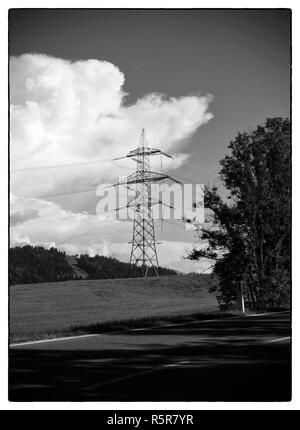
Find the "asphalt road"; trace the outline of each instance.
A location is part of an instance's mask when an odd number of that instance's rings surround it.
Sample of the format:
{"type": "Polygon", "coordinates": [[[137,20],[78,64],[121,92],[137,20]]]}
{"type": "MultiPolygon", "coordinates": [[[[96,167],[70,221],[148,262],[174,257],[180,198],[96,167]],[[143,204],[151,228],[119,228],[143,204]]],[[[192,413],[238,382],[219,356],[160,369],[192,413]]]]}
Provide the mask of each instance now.
{"type": "Polygon", "coordinates": [[[130,330],[126,332],[92,335],[81,337],[11,346],[10,351],[9,382],[9,400],[14,401],[288,401],[291,397],[291,367],[290,316],[288,312],[283,312],[246,317],[214,320],[172,325],[162,327],[130,330]]]}

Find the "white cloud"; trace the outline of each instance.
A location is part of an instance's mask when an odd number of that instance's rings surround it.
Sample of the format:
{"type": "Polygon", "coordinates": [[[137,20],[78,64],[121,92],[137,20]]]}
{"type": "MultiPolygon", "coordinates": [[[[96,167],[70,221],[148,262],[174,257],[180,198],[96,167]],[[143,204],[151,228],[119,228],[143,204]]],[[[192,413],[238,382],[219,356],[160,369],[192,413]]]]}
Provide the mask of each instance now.
{"type": "MultiPolygon", "coordinates": [[[[76,213],[62,209],[58,204],[34,198],[19,198],[11,195],[11,217],[18,219],[22,218],[22,222],[18,222],[11,226],[11,246],[22,246],[26,244],[39,245],[46,248],[55,247],[64,251],[70,255],[86,253],[92,256],[97,254],[116,257],[122,261],[128,262],[131,245],[128,242],[131,227],[129,223],[86,213],[76,213]]],[[[200,272],[209,266],[209,262],[204,261],[194,262],[183,259],[187,249],[191,249],[194,244],[174,241],[164,241],[158,248],[159,261],[160,265],[187,272],[191,271],[200,272]]]]}
{"type": "Polygon", "coordinates": [[[80,253],[87,253],[91,255],[98,253],[102,255],[107,247],[107,243],[114,242],[118,239],[122,241],[126,241],[128,228],[121,222],[103,217],[86,213],[76,213],[62,209],[58,204],[51,202],[34,198],[23,198],[13,197],[11,200],[11,216],[16,217],[34,211],[35,216],[15,225],[11,229],[11,245],[13,246],[25,243],[23,238],[29,238],[29,243],[42,245],[47,247],[52,246],[67,250],[73,249],[80,253]]]}
{"type": "MultiPolygon", "coordinates": [[[[126,95],[123,90],[124,74],[114,65],[105,61],[91,60],[73,62],[40,54],[25,54],[18,57],[12,57],[10,63],[10,89],[11,111],[10,125],[11,171],[11,189],[14,195],[11,200],[11,245],[38,244],[46,247],[55,246],[70,254],[81,253],[111,255],[127,262],[130,249],[128,242],[129,225],[125,223],[84,212],[66,210],[59,205],[41,197],[46,194],[58,194],[96,186],[103,181],[107,182],[115,177],[128,174],[128,170],[136,168],[131,159],[113,163],[109,161],[92,164],[88,163],[100,160],[107,160],[124,155],[137,146],[141,130],[145,128],[149,145],[176,155],[175,160],[165,159],[164,169],[174,169],[181,165],[188,156],[185,151],[189,136],[213,117],[208,111],[212,96],[194,95],[167,98],[161,94],[147,94],[131,105],[126,105],[126,95]],[[79,166],[32,170],[31,167],[74,164],[79,166]]],[[[164,242],[159,251],[161,264],[186,271],[200,269],[203,265],[195,264],[182,259],[185,244],[178,242],[164,242]]],[[[153,170],[160,168],[160,160],[153,157],[153,170]]]]}
{"type": "MultiPolygon", "coordinates": [[[[10,64],[11,134],[11,147],[12,191],[19,196],[41,196],[50,192],[59,192],[62,188],[69,189],[72,185],[77,186],[77,180],[81,184],[89,184],[93,181],[101,182],[101,178],[124,175],[126,171],[117,163],[110,162],[92,165],[82,165],[77,168],[64,168],[42,171],[15,171],[14,169],[30,168],[36,166],[48,166],[104,160],[124,155],[137,146],[141,129],[146,128],[147,137],[150,145],[172,153],[181,152],[181,142],[213,117],[208,111],[212,96],[194,95],[167,99],[163,94],[147,94],[130,107],[124,103],[125,94],[123,90],[124,74],[114,65],[105,61],[91,60],[73,62],[40,54],[25,54],[18,57],[12,57],[10,64]]],[[[163,165],[167,168],[175,168],[183,162],[187,155],[180,153],[172,164],[169,160],[163,165]]],[[[131,161],[123,166],[135,168],[131,161]]]]}

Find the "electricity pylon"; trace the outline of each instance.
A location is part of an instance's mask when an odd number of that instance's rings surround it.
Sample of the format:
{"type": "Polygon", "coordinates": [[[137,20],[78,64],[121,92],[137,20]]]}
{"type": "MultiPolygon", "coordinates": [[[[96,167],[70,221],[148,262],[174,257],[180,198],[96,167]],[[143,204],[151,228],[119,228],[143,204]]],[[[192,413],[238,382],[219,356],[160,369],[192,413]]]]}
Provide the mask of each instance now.
{"type": "Polygon", "coordinates": [[[143,278],[147,276],[149,268],[153,268],[155,274],[158,278],[158,260],[156,248],[155,231],[154,221],[152,215],[151,182],[156,182],[165,179],[170,179],[175,182],[179,182],[166,174],[154,172],[150,170],[150,156],[159,154],[171,158],[171,156],[156,148],[149,148],[146,141],[145,131],[143,128],[138,148],[131,151],[124,157],[132,158],[136,163],[136,171],[120,182],[118,185],[132,184],[136,184],[135,196],[130,203],[134,201],[134,214],[133,229],[132,244],[130,258],[130,271],[135,267],[140,267],[143,278]]]}

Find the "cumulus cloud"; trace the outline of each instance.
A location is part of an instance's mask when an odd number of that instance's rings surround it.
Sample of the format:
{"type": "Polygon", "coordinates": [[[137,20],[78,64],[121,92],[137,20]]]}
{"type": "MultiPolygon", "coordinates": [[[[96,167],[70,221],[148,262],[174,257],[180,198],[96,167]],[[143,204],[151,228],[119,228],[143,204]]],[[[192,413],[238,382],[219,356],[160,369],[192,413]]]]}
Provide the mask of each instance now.
{"type": "Polygon", "coordinates": [[[73,62],[40,54],[25,54],[18,57],[12,57],[10,62],[11,148],[12,188],[15,194],[26,196],[40,196],[74,184],[78,181],[88,184],[96,180],[100,182],[104,177],[121,176],[133,164],[104,162],[105,160],[124,155],[137,146],[141,129],[146,128],[149,145],[174,153],[181,152],[173,162],[167,161],[165,168],[177,168],[186,158],[180,143],[213,117],[208,110],[212,97],[197,95],[167,98],[163,95],[157,93],[145,95],[132,105],[126,105],[123,87],[125,76],[116,66],[108,62],[96,60],[89,60],[73,62]],[[64,167],[55,170],[14,170],[43,166],[51,166],[78,163],[78,169],[64,167]],[[101,164],[82,164],[102,160],[101,164]]]}
{"type": "MultiPolygon", "coordinates": [[[[46,247],[55,246],[70,254],[81,253],[111,255],[127,262],[130,248],[128,241],[128,224],[86,212],[66,209],[42,196],[57,195],[97,187],[100,183],[112,181],[118,176],[123,176],[136,167],[131,159],[112,163],[110,159],[124,155],[137,146],[142,127],[146,129],[148,144],[175,155],[175,160],[165,159],[164,169],[177,169],[188,157],[186,147],[189,137],[201,126],[209,121],[213,115],[208,111],[213,96],[196,94],[187,96],[168,98],[160,93],[146,94],[130,106],[126,102],[126,94],[123,89],[125,77],[118,67],[108,62],[94,59],[74,62],[39,54],[25,54],[10,59],[10,99],[11,103],[10,126],[11,188],[14,195],[11,199],[11,245],[38,244],[46,247]],[[40,166],[50,166],[46,169],[39,169],[40,166]]],[[[160,263],[171,267],[187,269],[188,263],[182,259],[185,244],[165,241],[160,251],[161,258],[160,263]]],[[[160,160],[153,157],[152,169],[160,168],[160,160]]]]}
{"type": "Polygon", "coordinates": [[[66,251],[73,250],[79,253],[87,253],[91,255],[97,254],[106,254],[107,244],[111,242],[115,242],[117,238],[121,241],[127,241],[128,229],[124,224],[116,220],[83,212],[74,212],[62,209],[61,206],[55,203],[35,198],[20,198],[14,196],[11,200],[11,211],[14,217],[19,217],[30,209],[39,215],[32,218],[23,219],[23,222],[12,226],[11,233],[11,246],[22,245],[24,242],[24,238],[29,238],[28,243],[42,245],[47,247],[54,246],[66,251]]]}

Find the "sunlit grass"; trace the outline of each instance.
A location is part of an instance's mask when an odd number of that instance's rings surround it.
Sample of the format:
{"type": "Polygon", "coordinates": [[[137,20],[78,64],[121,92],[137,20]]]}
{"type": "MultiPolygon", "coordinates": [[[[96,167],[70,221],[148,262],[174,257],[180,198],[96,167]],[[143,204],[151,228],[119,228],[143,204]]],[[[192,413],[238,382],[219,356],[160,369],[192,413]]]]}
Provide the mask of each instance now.
{"type": "Polygon", "coordinates": [[[174,276],[144,279],[140,278],[85,281],[73,281],[54,283],[15,285],[10,288],[10,328],[11,342],[46,338],[91,332],[93,328],[97,330],[118,330],[123,327],[128,327],[162,321],[178,320],[194,314],[214,312],[218,311],[218,304],[214,293],[210,292],[211,287],[214,282],[209,276],[190,275],[188,276],[174,276]]]}

